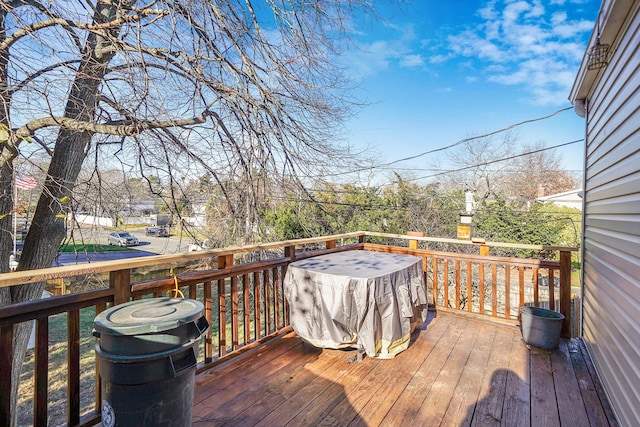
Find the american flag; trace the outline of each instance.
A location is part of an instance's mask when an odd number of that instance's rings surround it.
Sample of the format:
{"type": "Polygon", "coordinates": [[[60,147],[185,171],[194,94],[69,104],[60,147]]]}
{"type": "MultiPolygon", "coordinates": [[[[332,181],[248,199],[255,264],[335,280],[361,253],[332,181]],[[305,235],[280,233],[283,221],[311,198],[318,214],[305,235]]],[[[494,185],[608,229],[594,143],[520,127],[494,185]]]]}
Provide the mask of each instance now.
{"type": "Polygon", "coordinates": [[[23,190],[30,190],[36,187],[38,183],[37,179],[34,178],[30,176],[19,174],[16,177],[15,184],[18,189],[23,190]]]}

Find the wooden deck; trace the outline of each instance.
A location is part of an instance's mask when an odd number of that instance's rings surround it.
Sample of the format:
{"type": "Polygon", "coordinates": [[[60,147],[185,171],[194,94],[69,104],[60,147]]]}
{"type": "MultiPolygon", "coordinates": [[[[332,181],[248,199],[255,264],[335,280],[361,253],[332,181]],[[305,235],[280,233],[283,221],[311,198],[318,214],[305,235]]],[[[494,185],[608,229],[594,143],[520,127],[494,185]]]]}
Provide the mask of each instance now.
{"type": "Polygon", "coordinates": [[[196,379],[193,414],[193,426],[313,425],[370,426],[464,426],[472,424],[518,426],[600,426],[617,425],[581,339],[563,340],[558,350],[550,352],[528,347],[522,340],[520,330],[516,327],[450,314],[432,315],[413,335],[411,347],[391,360],[366,359],[348,363],[356,351],[322,350],[305,345],[292,333],[271,343],[259,351],[250,352],[198,375],[196,379]]]}

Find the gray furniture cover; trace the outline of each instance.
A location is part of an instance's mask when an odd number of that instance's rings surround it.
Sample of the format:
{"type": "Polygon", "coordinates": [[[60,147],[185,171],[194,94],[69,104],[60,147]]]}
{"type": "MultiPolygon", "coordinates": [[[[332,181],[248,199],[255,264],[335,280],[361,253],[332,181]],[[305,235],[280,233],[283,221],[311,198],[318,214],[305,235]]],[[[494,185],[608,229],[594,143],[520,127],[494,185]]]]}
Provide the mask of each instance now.
{"type": "Polygon", "coordinates": [[[408,347],[411,333],[414,327],[423,323],[426,318],[427,294],[422,271],[422,258],[414,256],[358,250],[333,253],[293,262],[288,267],[284,282],[284,292],[290,307],[290,321],[295,332],[304,340],[317,347],[331,348],[362,347],[369,357],[391,358],[408,347]]]}

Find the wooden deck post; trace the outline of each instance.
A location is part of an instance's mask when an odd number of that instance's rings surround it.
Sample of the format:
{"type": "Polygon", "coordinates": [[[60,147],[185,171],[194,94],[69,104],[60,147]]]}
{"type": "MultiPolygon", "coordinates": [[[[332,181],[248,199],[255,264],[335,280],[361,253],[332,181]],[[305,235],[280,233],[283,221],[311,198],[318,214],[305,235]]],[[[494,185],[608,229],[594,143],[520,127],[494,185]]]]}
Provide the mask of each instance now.
{"type": "Polygon", "coordinates": [[[123,270],[110,271],[109,287],[114,289],[114,305],[117,305],[131,301],[131,278],[130,269],[123,269],[123,270]]]}
{"type": "Polygon", "coordinates": [[[286,246],[284,249],[284,253],[285,257],[290,258],[290,262],[294,262],[296,258],[295,244],[291,246],[286,246]]]}
{"type": "Polygon", "coordinates": [[[569,338],[571,334],[571,327],[572,323],[571,312],[571,251],[560,251],[560,267],[559,271],[560,293],[560,311],[565,317],[562,323],[561,336],[564,337],[569,338]]]}
{"type": "MultiPolygon", "coordinates": [[[[426,237],[426,233],[422,232],[408,231],[406,234],[409,236],[422,237],[426,237]]],[[[409,240],[409,248],[412,249],[418,249],[419,247],[419,241],[417,240],[413,239],[409,240]]]]}

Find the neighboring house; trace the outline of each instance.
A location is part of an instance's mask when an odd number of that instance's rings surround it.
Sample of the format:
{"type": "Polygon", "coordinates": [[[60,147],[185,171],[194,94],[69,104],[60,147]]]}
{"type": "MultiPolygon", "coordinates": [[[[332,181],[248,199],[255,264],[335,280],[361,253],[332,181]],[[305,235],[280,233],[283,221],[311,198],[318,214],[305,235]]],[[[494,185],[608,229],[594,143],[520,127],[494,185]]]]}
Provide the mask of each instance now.
{"type": "Polygon", "coordinates": [[[578,209],[582,210],[582,189],[577,189],[564,192],[541,197],[537,197],[536,202],[541,203],[551,203],[555,205],[560,206],[578,209]]]}
{"type": "Polygon", "coordinates": [[[570,99],[579,115],[586,119],[586,149],[584,183],[583,288],[583,338],[621,425],[637,425],[640,418],[640,17],[640,0],[603,0],[596,26],[570,95],[570,99]]]}

